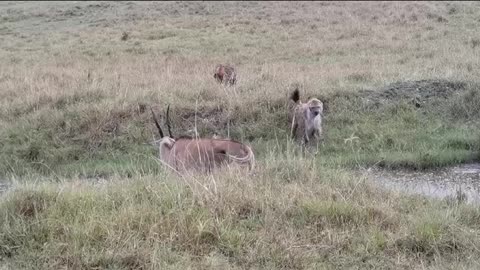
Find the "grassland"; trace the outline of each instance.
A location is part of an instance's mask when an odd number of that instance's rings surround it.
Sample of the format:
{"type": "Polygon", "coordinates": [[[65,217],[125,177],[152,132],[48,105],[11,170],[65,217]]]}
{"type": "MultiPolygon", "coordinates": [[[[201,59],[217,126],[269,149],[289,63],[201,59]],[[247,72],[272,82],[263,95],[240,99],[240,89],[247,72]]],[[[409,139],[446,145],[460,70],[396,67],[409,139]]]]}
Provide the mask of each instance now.
{"type": "Polygon", "coordinates": [[[452,201],[433,200],[382,191],[351,170],[374,165],[420,169],[478,160],[480,149],[480,64],[479,3],[475,2],[165,2],[1,2],[0,9],[0,177],[12,187],[0,197],[0,264],[5,269],[332,269],[345,268],[412,269],[475,269],[479,267],[479,209],[452,201]],[[254,176],[227,169],[212,176],[178,177],[162,168],[155,158],[157,151],[151,144],[156,134],[149,108],[162,113],[170,103],[175,134],[188,134],[196,125],[201,136],[211,136],[215,133],[250,143],[255,149],[257,168],[254,176]],[[301,155],[287,136],[286,97],[297,86],[304,96],[317,96],[325,102],[325,139],[317,156],[301,155]],[[237,94],[214,83],[212,70],[217,63],[234,63],[239,72],[237,94]]]}

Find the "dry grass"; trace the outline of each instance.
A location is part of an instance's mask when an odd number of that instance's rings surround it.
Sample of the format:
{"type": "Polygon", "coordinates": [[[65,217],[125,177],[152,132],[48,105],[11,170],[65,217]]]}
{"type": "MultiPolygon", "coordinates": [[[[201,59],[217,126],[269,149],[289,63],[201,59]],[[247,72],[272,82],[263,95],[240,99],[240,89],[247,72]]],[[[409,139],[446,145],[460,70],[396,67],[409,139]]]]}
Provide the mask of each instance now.
{"type": "Polygon", "coordinates": [[[14,188],[0,198],[0,262],[5,269],[156,269],[160,268],[225,269],[398,268],[465,269],[478,268],[478,211],[472,207],[387,193],[350,174],[346,168],[376,164],[419,168],[439,166],[476,159],[480,150],[478,77],[480,68],[477,24],[480,8],[477,2],[66,2],[1,2],[0,11],[0,177],[14,179],[14,188]],[[245,176],[233,170],[220,172],[213,177],[188,177],[182,180],[165,172],[154,159],[157,153],[150,143],[155,132],[148,106],[163,112],[168,104],[172,106],[175,134],[187,133],[197,124],[201,136],[212,136],[214,132],[253,144],[259,165],[255,176],[245,176]],[[325,142],[318,157],[301,157],[287,139],[286,97],[295,86],[299,86],[303,96],[319,96],[325,103],[325,142]],[[360,90],[373,89],[381,97],[391,92],[381,90],[392,82],[435,80],[427,87],[434,97],[422,97],[416,108],[410,95],[385,101],[360,90]],[[233,63],[238,71],[237,95],[214,82],[213,69],[217,63],[233,63]],[[462,87],[442,98],[434,93],[446,85],[436,81],[461,82],[462,87]],[[108,179],[99,183],[86,179],[108,179]]]}

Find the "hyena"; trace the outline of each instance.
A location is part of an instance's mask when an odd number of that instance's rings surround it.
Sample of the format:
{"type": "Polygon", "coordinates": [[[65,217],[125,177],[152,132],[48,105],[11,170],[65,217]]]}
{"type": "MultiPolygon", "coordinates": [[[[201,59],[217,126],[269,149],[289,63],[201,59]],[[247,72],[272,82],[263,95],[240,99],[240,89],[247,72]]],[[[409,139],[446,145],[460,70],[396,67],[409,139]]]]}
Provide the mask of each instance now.
{"type": "Polygon", "coordinates": [[[291,136],[297,141],[305,145],[306,145],[313,140],[316,144],[319,142],[322,136],[322,127],[323,107],[323,103],[319,99],[315,98],[311,98],[306,102],[304,103],[300,101],[300,97],[299,90],[297,89],[291,94],[290,99],[294,101],[295,105],[291,114],[291,136]]]}
{"type": "Polygon", "coordinates": [[[214,78],[220,83],[224,83],[226,85],[235,85],[236,83],[236,70],[233,66],[220,64],[216,66],[214,74],[214,78]]]}

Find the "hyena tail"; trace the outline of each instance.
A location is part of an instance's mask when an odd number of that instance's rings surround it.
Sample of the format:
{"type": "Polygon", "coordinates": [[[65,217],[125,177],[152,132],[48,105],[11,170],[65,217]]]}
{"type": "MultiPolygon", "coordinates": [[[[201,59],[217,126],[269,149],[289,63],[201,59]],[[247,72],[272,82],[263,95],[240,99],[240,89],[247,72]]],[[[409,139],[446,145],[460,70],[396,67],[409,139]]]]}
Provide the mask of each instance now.
{"type": "Polygon", "coordinates": [[[299,103],[298,102],[300,99],[300,94],[298,88],[294,90],[290,97],[295,103],[299,103]]]}

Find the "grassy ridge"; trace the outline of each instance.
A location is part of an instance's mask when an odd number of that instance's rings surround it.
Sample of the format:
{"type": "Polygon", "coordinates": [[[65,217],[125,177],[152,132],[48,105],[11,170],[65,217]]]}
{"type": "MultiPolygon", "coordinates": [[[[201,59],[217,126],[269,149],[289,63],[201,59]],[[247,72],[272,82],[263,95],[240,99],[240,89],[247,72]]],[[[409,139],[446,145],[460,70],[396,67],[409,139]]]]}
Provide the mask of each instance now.
{"type": "Polygon", "coordinates": [[[10,190],[0,195],[0,263],[4,269],[216,269],[326,269],[353,268],[404,269],[419,268],[442,269],[472,269],[479,265],[478,209],[452,200],[438,201],[386,192],[371,185],[365,177],[352,174],[349,169],[374,165],[420,169],[478,160],[480,148],[480,92],[478,78],[478,18],[480,7],[476,2],[363,3],[329,2],[272,3],[256,2],[93,2],[1,3],[0,8],[0,99],[0,180],[11,179],[10,190]],[[157,151],[150,143],[157,136],[149,108],[161,115],[170,103],[175,134],[190,134],[196,125],[201,136],[211,136],[215,133],[252,144],[257,160],[255,175],[245,175],[235,169],[220,171],[214,175],[180,178],[165,171],[155,158],[157,151]],[[288,138],[287,97],[298,86],[304,98],[315,95],[325,102],[325,139],[317,156],[302,155],[288,138]],[[216,84],[212,75],[216,63],[234,63],[239,71],[237,94],[216,84]]]}
{"type": "MultiPolygon", "coordinates": [[[[322,164],[361,166],[377,164],[393,167],[423,168],[448,165],[477,159],[480,148],[478,128],[478,106],[480,102],[478,85],[471,84],[444,98],[434,96],[439,88],[431,90],[434,97],[418,101],[415,107],[413,96],[378,100],[371,94],[361,95],[346,92],[340,95],[332,94],[323,96],[326,106],[325,127],[325,141],[320,150],[322,164]]],[[[3,130],[0,142],[4,150],[0,156],[3,174],[23,175],[37,173],[48,175],[53,172],[69,175],[81,173],[93,174],[124,171],[130,175],[140,170],[148,174],[158,172],[158,166],[153,157],[159,153],[149,142],[155,134],[149,109],[165,110],[154,103],[131,103],[122,110],[114,107],[107,114],[102,114],[104,108],[93,105],[86,99],[81,99],[88,104],[79,106],[74,95],[71,101],[60,100],[52,101],[36,113],[29,113],[12,123],[11,128],[3,130]]],[[[214,133],[252,142],[259,157],[273,145],[283,145],[277,150],[282,151],[287,142],[286,97],[267,100],[266,105],[248,105],[224,104],[213,107],[206,105],[191,108],[173,107],[173,125],[178,135],[181,130],[193,130],[196,116],[198,120],[199,133],[209,137],[214,133]],[[254,108],[249,110],[241,108],[254,108]]]]}

